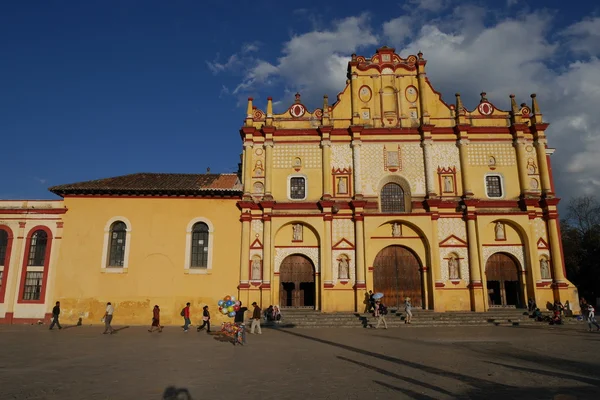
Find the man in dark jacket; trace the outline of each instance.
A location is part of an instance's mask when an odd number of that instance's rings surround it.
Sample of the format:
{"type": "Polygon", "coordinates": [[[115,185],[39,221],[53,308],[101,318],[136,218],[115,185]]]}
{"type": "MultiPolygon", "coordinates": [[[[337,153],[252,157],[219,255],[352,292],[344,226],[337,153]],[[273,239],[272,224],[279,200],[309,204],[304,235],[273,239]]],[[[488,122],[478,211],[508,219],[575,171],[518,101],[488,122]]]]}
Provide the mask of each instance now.
{"type": "Polygon", "coordinates": [[[252,319],[251,328],[251,334],[254,334],[255,326],[258,330],[258,334],[262,334],[261,327],[260,328],[261,313],[261,309],[256,302],[253,302],[252,305],[254,308],[252,319]]]}
{"type": "Polygon", "coordinates": [[[58,300],[52,311],[52,322],[49,328],[51,330],[53,329],[54,325],[58,325],[59,330],[62,329],[62,328],[59,322],[60,308],[60,303],[58,300]]]}

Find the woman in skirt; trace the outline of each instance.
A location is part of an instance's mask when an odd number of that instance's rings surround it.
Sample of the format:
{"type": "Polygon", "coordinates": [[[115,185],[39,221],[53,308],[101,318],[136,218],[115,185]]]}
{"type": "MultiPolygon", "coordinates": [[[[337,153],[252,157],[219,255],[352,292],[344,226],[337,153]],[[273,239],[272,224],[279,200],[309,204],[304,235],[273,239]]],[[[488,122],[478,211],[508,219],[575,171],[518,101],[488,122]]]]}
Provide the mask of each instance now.
{"type": "Polygon", "coordinates": [[[160,324],[160,309],[158,305],[155,305],[153,311],[152,323],[151,328],[147,331],[149,332],[153,332],[155,327],[158,329],[158,332],[162,332],[162,328],[160,324]]]}

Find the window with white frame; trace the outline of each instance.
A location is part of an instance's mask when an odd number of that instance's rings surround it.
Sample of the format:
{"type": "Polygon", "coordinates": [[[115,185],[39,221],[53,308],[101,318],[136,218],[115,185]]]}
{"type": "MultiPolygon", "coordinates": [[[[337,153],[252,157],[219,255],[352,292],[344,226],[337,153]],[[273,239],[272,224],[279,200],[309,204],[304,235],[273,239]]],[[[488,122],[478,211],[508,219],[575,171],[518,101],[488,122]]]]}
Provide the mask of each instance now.
{"type": "Polygon", "coordinates": [[[207,223],[199,222],[192,227],[192,237],[190,261],[190,268],[206,268],[208,264],[209,236],[209,229],[207,223]]]}
{"type": "Polygon", "coordinates": [[[109,254],[107,267],[117,267],[121,268],[124,266],[125,256],[125,252],[127,237],[127,227],[125,223],[121,221],[115,221],[112,225],[110,230],[109,254]]]}
{"type": "Polygon", "coordinates": [[[212,258],[214,242],[214,229],[211,221],[203,217],[198,217],[191,220],[188,224],[186,231],[185,262],[184,267],[185,273],[194,274],[209,274],[212,268],[212,258]]]}
{"type": "Polygon", "coordinates": [[[306,178],[302,176],[291,176],[289,179],[289,198],[293,200],[302,200],[306,199],[306,178]]]}
{"type": "Polygon", "coordinates": [[[105,226],[104,231],[104,237],[101,267],[102,272],[106,272],[123,273],[127,272],[130,247],[131,243],[131,224],[128,219],[122,216],[118,216],[110,219],[105,226]]]}
{"type": "Polygon", "coordinates": [[[485,178],[486,193],[487,197],[492,198],[502,198],[504,194],[503,193],[502,179],[500,175],[487,175],[485,178]]]}

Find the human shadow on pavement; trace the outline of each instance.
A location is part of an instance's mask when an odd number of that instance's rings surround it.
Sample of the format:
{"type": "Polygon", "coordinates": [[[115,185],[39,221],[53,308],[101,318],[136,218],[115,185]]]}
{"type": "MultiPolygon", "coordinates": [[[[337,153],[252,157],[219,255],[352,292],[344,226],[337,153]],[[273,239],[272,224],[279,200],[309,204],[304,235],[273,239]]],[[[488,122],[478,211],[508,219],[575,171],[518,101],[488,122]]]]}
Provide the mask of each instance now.
{"type": "Polygon", "coordinates": [[[586,377],[562,373],[563,372],[551,371],[545,370],[521,366],[512,365],[498,362],[491,361],[487,361],[487,363],[498,366],[515,370],[547,376],[551,378],[559,378],[577,381],[591,385],[600,388],[600,379],[591,377],[586,377]]]}
{"type": "Polygon", "coordinates": [[[166,388],[163,394],[163,400],[192,400],[192,398],[190,392],[185,388],[176,388],[175,386],[171,386],[166,388]]]}
{"type": "MultiPolygon", "coordinates": [[[[468,392],[460,394],[454,394],[454,398],[483,399],[487,400],[492,399],[521,398],[534,399],[551,399],[558,394],[566,394],[583,399],[599,397],[600,391],[595,387],[563,387],[559,388],[545,387],[518,387],[475,377],[435,367],[370,351],[288,330],[280,330],[282,333],[332,346],[362,355],[373,357],[377,359],[422,371],[434,375],[445,378],[453,379],[472,386],[468,392]]],[[[410,383],[442,393],[448,393],[448,391],[432,383],[434,380],[430,379],[426,382],[413,378],[410,383]]],[[[407,395],[413,397],[406,388],[398,388],[394,386],[393,390],[401,391],[407,395]]],[[[420,393],[421,399],[428,400],[424,395],[420,393]]],[[[407,382],[406,377],[401,377],[407,382]]]]}
{"type": "Polygon", "coordinates": [[[116,333],[126,329],[130,328],[130,326],[125,326],[115,329],[113,329],[113,333],[116,333]]]}

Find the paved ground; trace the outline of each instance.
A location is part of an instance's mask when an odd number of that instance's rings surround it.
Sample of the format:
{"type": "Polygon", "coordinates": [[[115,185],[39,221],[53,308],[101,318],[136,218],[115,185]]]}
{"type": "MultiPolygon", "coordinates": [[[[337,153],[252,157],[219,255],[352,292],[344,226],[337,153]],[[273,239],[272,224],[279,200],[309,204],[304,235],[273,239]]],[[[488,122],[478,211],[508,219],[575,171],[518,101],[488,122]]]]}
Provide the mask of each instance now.
{"type": "Polygon", "coordinates": [[[149,334],[144,327],[125,327],[114,335],[101,335],[102,327],[76,327],[50,332],[43,326],[0,326],[0,399],[165,399],[165,392],[172,386],[181,391],[181,399],[407,399],[443,399],[462,398],[485,399],[600,399],[600,333],[587,333],[583,325],[552,327],[405,328],[385,330],[363,329],[299,329],[283,330],[263,329],[263,335],[248,336],[247,347],[233,346],[203,333],[183,332],[175,327],[167,327],[163,333],[149,334]],[[185,389],[190,397],[182,396],[185,389]]]}

